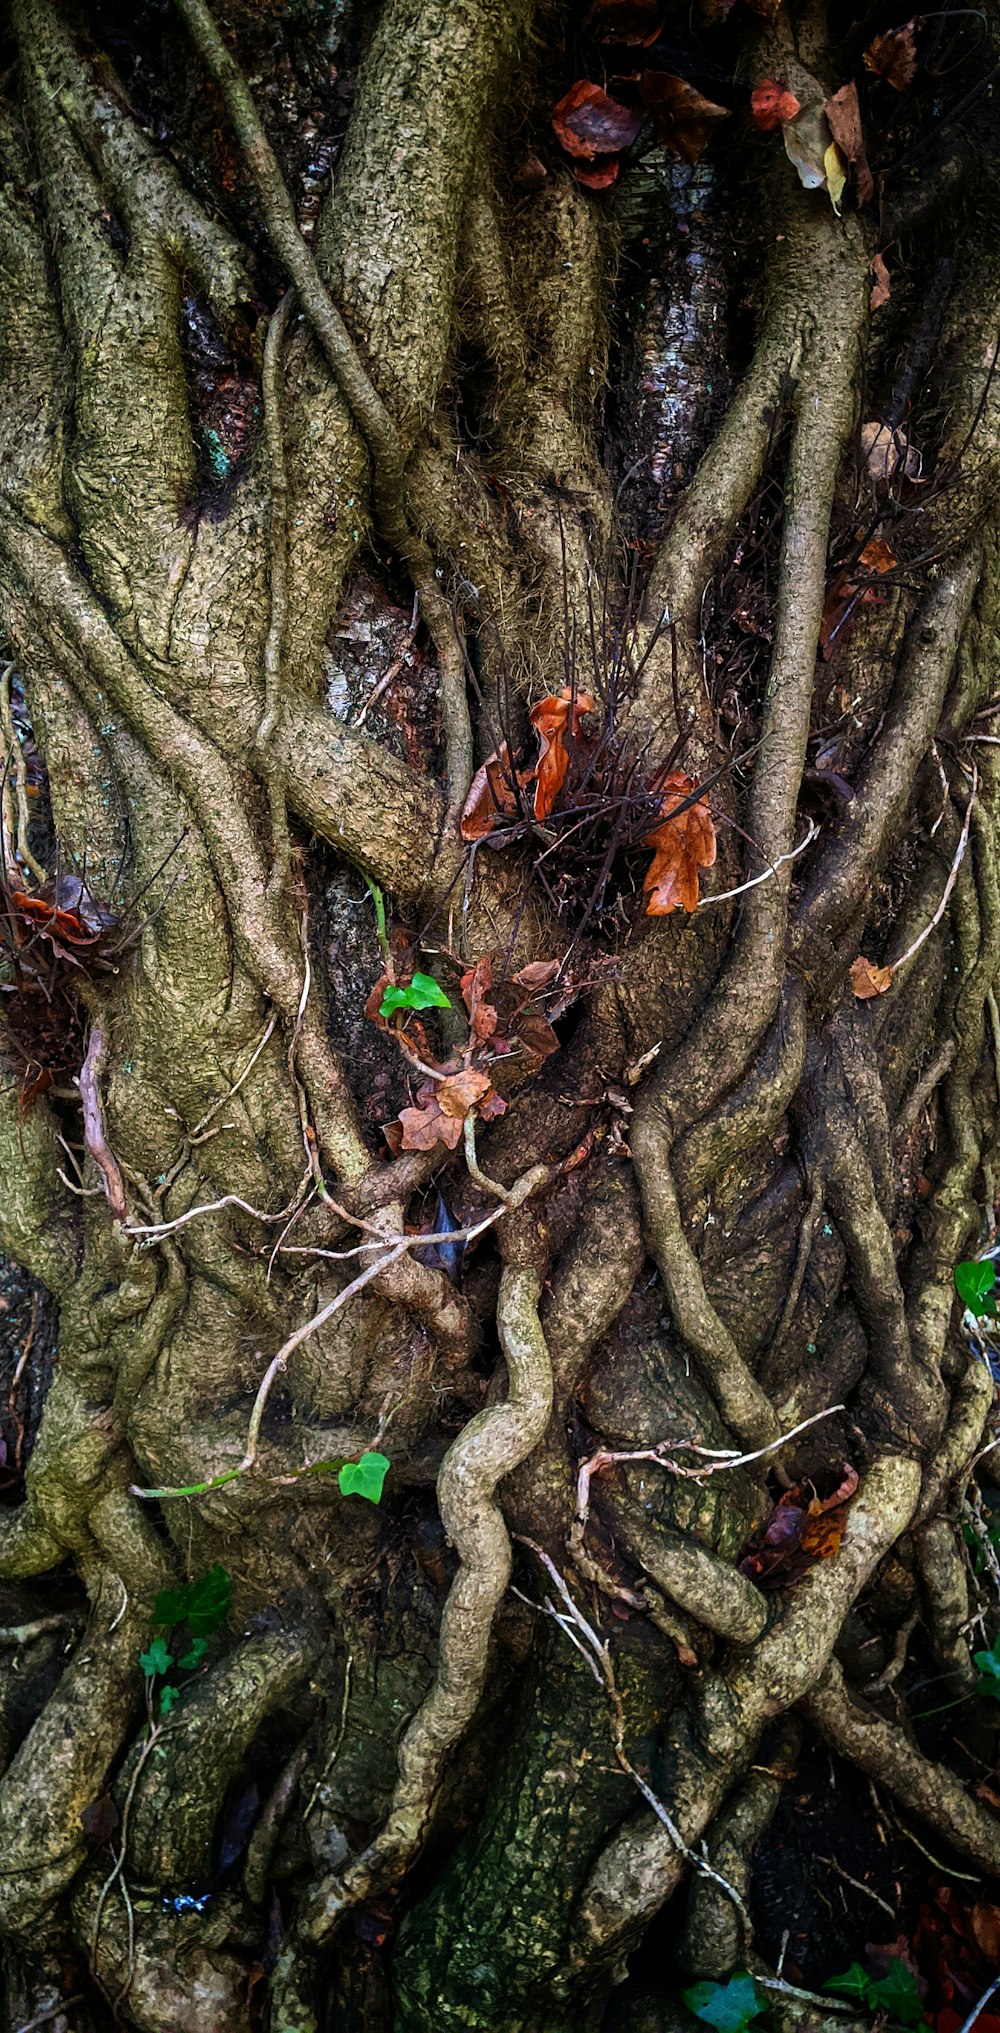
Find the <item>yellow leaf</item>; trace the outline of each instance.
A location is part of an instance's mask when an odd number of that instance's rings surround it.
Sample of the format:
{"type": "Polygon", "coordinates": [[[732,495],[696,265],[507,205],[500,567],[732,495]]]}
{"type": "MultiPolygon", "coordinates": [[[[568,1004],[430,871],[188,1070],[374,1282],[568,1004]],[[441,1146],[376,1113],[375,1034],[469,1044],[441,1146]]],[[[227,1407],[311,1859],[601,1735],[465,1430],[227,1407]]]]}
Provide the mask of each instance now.
{"type": "Polygon", "coordinates": [[[823,160],[826,179],[826,185],[834,211],[840,216],[840,202],[846,183],[846,169],[838,145],[834,142],[826,149],[823,160]]]}

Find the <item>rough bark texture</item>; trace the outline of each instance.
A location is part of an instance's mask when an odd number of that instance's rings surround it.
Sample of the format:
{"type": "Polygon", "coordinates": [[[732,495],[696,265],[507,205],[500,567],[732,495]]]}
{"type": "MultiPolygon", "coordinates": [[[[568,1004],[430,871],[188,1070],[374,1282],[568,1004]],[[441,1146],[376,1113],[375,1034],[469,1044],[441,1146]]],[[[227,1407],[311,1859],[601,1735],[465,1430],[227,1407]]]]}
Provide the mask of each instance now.
{"type": "MultiPolygon", "coordinates": [[[[996,1234],[1000,940],[994,678],[1000,641],[998,142],[989,93],[1000,15],[929,17],[905,92],[863,70],[864,43],[898,22],[806,5],[699,27],[671,6],[639,45],[531,0],[177,0],[176,8],[10,0],[0,103],[0,626],[3,636],[0,1204],[7,1405],[0,1541],[0,1918],[4,2024],[166,2033],[673,2030],[685,1980],[774,1967],[746,1930],[754,1857],[808,1747],[823,1742],[984,1879],[1000,1877],[1000,1818],[948,1744],[927,1748],[905,1667],[910,1633],[955,1695],[972,1698],[971,1649],[996,1633],[995,1554],[967,1564],[969,1466],[990,1437],[995,1386],[986,1347],[955,1298],[953,1268],[996,1234]],[[683,74],[732,112],[695,165],[650,121],[608,190],[587,189],[551,135],[552,105],[613,48],[621,71],[683,74]],[[751,87],[777,77],[813,109],[856,73],[879,198],[837,210],[748,119],[751,87]],[[534,761],[529,708],[566,687],[593,699],[560,801],[473,848],[458,827],[474,770],[499,748],[534,761]],[[460,977],[489,957],[503,1053],[490,1067],[506,1109],[447,1143],[391,1154],[383,1130],[468,1043],[460,977]],[[642,888],[664,766],[706,784],[719,844],[694,911],[647,917],[642,888]],[[859,1477],[836,1545],[770,1592],[739,1561],[784,1488],[834,1492],[849,1463],[859,1477]],[[166,1665],[155,1598],[221,1565],[232,1583],[228,1615],[166,1665]],[[401,1033],[365,1009],[377,980],[419,971],[449,995],[401,1033]],[[392,1464],[377,1508],[338,1469],[374,1450],[392,1464]],[[894,971],[886,994],[855,995],[857,956],[894,971]],[[893,296],[871,312],[872,257],[886,249],[893,296]]],[[[974,1724],[980,1778],[995,1756],[985,1711],[974,1724]]],[[[781,2025],[813,2007],[778,1992],[781,2025]]]]}

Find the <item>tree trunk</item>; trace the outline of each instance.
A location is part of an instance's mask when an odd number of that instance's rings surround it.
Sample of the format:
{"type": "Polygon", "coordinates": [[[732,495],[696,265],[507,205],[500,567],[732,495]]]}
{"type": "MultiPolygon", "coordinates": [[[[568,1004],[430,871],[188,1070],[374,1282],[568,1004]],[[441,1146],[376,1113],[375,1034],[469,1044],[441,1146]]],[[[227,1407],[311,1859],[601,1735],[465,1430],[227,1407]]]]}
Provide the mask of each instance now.
{"type": "Polygon", "coordinates": [[[679,2026],[683,1985],[749,1968],[790,2025],[837,1961],[815,1940],[774,1989],[782,1904],[765,1897],[767,1830],[824,1744],[873,1830],[882,1794],[961,1872],[1000,1876],[988,1703],[973,1709],[973,1754],[918,1728],[929,1675],[941,1702],[969,1698],[1000,1580],[973,1465],[993,1419],[989,1327],[955,1299],[954,1268],[995,1238],[1000,941],[993,679],[1000,624],[996,16],[827,18],[819,0],[713,19],[602,0],[587,14],[510,0],[232,0],[213,17],[204,2],[10,0],[0,134],[3,727],[0,1236],[6,1259],[0,1867],[5,2027],[533,2033],[679,2026]],[[751,118],[751,89],[773,79],[800,103],[792,126],[751,118]],[[848,129],[856,80],[873,181],[848,129]]]}

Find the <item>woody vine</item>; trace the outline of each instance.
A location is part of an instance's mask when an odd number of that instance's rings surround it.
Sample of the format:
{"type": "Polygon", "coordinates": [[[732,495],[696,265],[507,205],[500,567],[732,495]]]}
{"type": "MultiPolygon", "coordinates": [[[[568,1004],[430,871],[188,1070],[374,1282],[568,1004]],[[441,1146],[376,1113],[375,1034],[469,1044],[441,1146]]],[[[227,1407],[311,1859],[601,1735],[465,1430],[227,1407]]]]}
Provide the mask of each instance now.
{"type": "Polygon", "coordinates": [[[987,1495],[995,1391],[985,1271],[995,1223],[1000,941],[995,785],[1000,427],[994,13],[865,18],[811,4],[674,10],[598,0],[584,22],[525,0],[382,0],[381,6],[146,10],[11,0],[0,118],[2,796],[0,1243],[58,1315],[56,1363],[0,1523],[4,1634],[29,1664],[0,1697],[0,1915],[8,2027],[75,2012],[79,2026],[573,2029],[649,2025],[642,1946],[667,1944],[661,2012],[688,1982],[754,1981],[789,2025],[817,2007],[754,1915],[751,1861],[806,1745],[824,1743],[964,1870],[1000,1877],[1000,1820],[953,1745],[932,1756],[906,1703],[913,1650],[977,1709],[981,1765],[997,1756],[983,1680],[1000,1610],[987,1495]]]}

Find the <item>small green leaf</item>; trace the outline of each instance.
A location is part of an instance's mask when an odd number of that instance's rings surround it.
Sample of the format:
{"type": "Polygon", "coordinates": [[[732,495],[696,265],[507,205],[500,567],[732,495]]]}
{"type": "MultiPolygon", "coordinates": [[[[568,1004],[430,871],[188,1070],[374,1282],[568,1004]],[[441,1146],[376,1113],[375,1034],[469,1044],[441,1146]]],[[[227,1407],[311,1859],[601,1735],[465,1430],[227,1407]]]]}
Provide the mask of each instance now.
{"type": "Polygon", "coordinates": [[[176,1686],[168,1684],[161,1689],[159,1703],[159,1708],[161,1716],[169,1716],[180,1697],[181,1690],[176,1686]]]}
{"type": "Polygon", "coordinates": [[[844,1974],[826,1979],[822,1988],[849,1998],[854,1998],[868,2007],[872,2004],[873,1981],[856,1960],[844,1974]]]}
{"type": "Polygon", "coordinates": [[[759,1997],[752,1975],[742,1973],[734,1975],[725,1985],[709,1981],[699,1982],[682,1992],[683,2002],[698,2019],[716,2029],[716,2033],[744,2033],[755,2017],[767,2009],[766,2002],[759,1997]]]}
{"type": "Polygon", "coordinates": [[[381,1498],[385,1479],[391,1465],[389,1459],[377,1451],[366,1451],[357,1463],[347,1462],[339,1470],[338,1483],[341,1494],[361,1496],[378,1505],[381,1498]]]}
{"type": "Polygon", "coordinates": [[[154,1638],[148,1650],[140,1654],[139,1663],[146,1677],[151,1679],[170,1670],[173,1662],[167,1646],[162,1638],[154,1638]]]}
{"type": "Polygon", "coordinates": [[[871,1993],[876,2006],[888,2012],[893,2019],[903,2026],[915,2026],[923,2021],[923,2010],[917,1978],[900,1958],[894,1957],[888,1962],[886,1978],[871,1983],[871,1993]]]}
{"type": "Polygon", "coordinates": [[[190,1649],[178,1662],[180,1668],[187,1670],[193,1670],[201,1664],[208,1650],[208,1642],[205,1637],[193,1637],[190,1649]]]}
{"type": "Polygon", "coordinates": [[[421,1010],[432,1007],[452,1008],[450,1000],[435,980],[426,974],[416,972],[407,986],[388,985],[383,993],[378,1013],[386,1019],[398,1009],[421,1010]]]}
{"type": "Polygon", "coordinates": [[[996,1279],[996,1270],[994,1262],[989,1260],[964,1260],[955,1267],[954,1280],[957,1291],[964,1304],[977,1318],[984,1317],[994,1318],[998,1315],[994,1294],[996,1279]]]}
{"type": "Polygon", "coordinates": [[[980,1676],[976,1690],[980,1695],[1000,1700],[1000,1637],[991,1649],[978,1651],[973,1656],[973,1662],[979,1668],[980,1676]]]}

